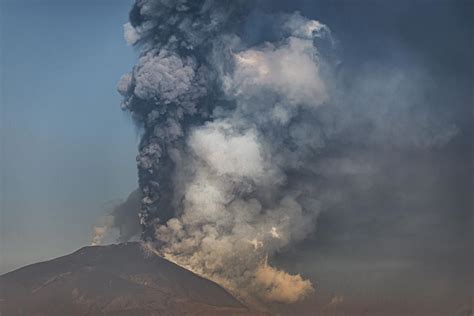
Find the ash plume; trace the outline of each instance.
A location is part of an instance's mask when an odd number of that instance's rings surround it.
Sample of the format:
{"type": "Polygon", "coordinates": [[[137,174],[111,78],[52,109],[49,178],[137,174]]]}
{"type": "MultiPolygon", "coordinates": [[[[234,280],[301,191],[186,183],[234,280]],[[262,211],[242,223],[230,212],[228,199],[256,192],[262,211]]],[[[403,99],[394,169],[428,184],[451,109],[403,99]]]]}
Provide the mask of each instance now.
{"type": "Polygon", "coordinates": [[[118,90],[124,97],[122,108],[129,111],[143,131],[137,158],[140,188],[143,197],[139,214],[145,240],[151,242],[162,255],[198,273],[220,282],[231,290],[244,289],[247,293],[258,294],[261,299],[295,303],[313,290],[311,282],[269,266],[265,259],[304,238],[312,231],[319,209],[318,202],[307,185],[291,179],[304,169],[305,162],[321,144],[313,135],[304,114],[324,104],[328,96],[321,72],[323,60],[316,45],[317,41],[330,41],[330,29],[317,21],[309,20],[296,13],[271,16],[275,24],[275,41],[249,45],[239,34],[252,7],[245,1],[137,1],[130,14],[130,23],[125,25],[125,36],[128,42],[140,47],[140,59],[134,69],[119,81],[118,90]]]}
{"type": "MultiPolygon", "coordinates": [[[[283,252],[313,232],[321,206],[318,180],[327,175],[342,161],[347,170],[369,169],[356,166],[351,159],[318,160],[328,143],[349,133],[348,143],[366,142],[388,144],[395,133],[384,124],[384,101],[379,104],[379,110],[356,115],[357,120],[351,120],[350,95],[340,95],[334,91],[337,85],[334,71],[338,62],[333,51],[336,44],[328,27],[318,21],[305,18],[300,13],[260,13],[251,1],[178,0],[137,0],[130,13],[130,21],[124,27],[126,41],[139,49],[140,57],[133,70],[122,77],[117,88],[123,97],[122,108],[130,113],[142,132],[137,161],[141,199],[139,215],[143,238],[157,253],[199,274],[216,281],[246,301],[292,303],[302,299],[314,290],[310,281],[272,266],[267,262],[277,253],[283,252]],[[367,122],[375,123],[375,135],[349,132],[367,122]],[[256,19],[264,24],[268,32],[262,37],[249,32],[256,19]]],[[[410,139],[402,138],[393,144],[432,144],[448,141],[456,132],[454,126],[431,133],[416,128],[410,132],[410,139]]],[[[354,100],[366,100],[364,86],[379,84],[363,78],[354,100]]],[[[403,119],[410,127],[418,125],[403,119]]],[[[434,125],[427,123],[427,131],[434,125]]],[[[402,109],[400,117],[406,114],[402,109]]]]}

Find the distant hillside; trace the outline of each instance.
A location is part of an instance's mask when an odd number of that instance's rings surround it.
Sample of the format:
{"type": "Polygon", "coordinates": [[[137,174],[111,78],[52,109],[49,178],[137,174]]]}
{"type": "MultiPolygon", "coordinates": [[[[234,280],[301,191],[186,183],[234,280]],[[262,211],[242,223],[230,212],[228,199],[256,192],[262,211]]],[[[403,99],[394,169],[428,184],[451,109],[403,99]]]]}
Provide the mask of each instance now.
{"type": "Polygon", "coordinates": [[[26,315],[31,316],[74,316],[78,315],[97,316],[115,315],[120,316],[195,315],[256,315],[250,311],[220,286],[191,272],[155,255],[146,256],[138,243],[126,243],[118,245],[86,247],[71,254],[52,260],[30,265],[0,276],[0,316],[26,315]]]}

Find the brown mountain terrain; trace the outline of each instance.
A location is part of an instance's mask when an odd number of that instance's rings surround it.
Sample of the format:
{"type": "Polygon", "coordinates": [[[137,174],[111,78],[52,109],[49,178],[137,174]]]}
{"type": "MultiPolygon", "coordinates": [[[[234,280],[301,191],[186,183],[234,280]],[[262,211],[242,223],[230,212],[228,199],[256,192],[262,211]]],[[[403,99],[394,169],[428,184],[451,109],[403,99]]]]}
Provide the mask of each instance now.
{"type": "Polygon", "coordinates": [[[71,254],[48,261],[30,265],[0,276],[0,316],[27,316],[74,316],[78,315],[97,316],[115,315],[120,316],[197,315],[256,315],[216,283],[203,278],[158,256],[146,254],[139,243],[126,243],[117,245],[85,247],[71,254]]]}
{"type": "Polygon", "coordinates": [[[220,286],[156,255],[145,252],[140,243],[131,242],[115,245],[85,247],[71,254],[48,261],[30,265],[0,276],[0,316],[152,316],[199,315],[203,316],[240,315],[280,315],[291,316],[295,315],[352,316],[472,316],[472,304],[440,307],[432,303],[427,306],[407,302],[403,304],[392,304],[386,301],[379,302],[358,300],[347,298],[335,300],[319,291],[317,295],[297,304],[271,304],[268,312],[257,312],[246,307],[220,286]]]}

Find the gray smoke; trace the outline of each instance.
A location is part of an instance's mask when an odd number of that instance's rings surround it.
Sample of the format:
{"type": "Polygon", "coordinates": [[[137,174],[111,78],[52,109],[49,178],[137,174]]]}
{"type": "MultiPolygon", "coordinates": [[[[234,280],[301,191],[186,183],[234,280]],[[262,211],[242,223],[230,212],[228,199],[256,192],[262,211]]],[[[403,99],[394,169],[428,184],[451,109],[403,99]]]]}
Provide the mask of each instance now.
{"type": "Polygon", "coordinates": [[[344,137],[351,146],[361,142],[380,144],[430,146],[448,141],[456,132],[456,127],[433,129],[431,118],[395,120],[393,125],[386,125],[392,115],[406,116],[407,111],[403,108],[394,111],[385,96],[396,97],[388,87],[398,87],[403,78],[395,75],[387,77],[396,82],[383,85],[365,77],[359,78],[360,85],[343,94],[338,89],[336,44],[328,27],[317,21],[308,19],[298,14],[272,14],[259,12],[248,1],[170,0],[137,0],[130,14],[130,22],[125,25],[125,38],[140,49],[140,59],[131,72],[123,76],[117,88],[123,96],[122,108],[130,112],[142,132],[137,159],[140,189],[142,196],[139,216],[143,231],[142,237],[161,255],[200,274],[218,282],[245,300],[287,302],[296,302],[313,291],[312,283],[298,275],[292,275],[269,265],[268,259],[304,239],[314,230],[317,217],[322,208],[318,188],[322,179],[338,172],[370,172],[370,167],[347,158],[321,157],[328,145],[344,137]],[[367,100],[365,90],[378,86],[381,93],[368,104],[357,104],[358,100],[367,100]],[[264,36],[257,36],[252,30],[257,21],[267,29],[264,36]],[[398,130],[404,130],[408,135],[398,135],[398,130]],[[358,132],[367,125],[371,129],[358,132]]]}
{"type": "Polygon", "coordinates": [[[101,245],[112,231],[116,231],[118,234],[117,242],[125,242],[140,235],[141,231],[141,227],[138,220],[138,216],[140,209],[142,196],[141,191],[138,189],[130,193],[126,200],[116,202],[106,211],[106,215],[100,218],[97,223],[93,228],[93,234],[91,242],[91,245],[101,245]]]}

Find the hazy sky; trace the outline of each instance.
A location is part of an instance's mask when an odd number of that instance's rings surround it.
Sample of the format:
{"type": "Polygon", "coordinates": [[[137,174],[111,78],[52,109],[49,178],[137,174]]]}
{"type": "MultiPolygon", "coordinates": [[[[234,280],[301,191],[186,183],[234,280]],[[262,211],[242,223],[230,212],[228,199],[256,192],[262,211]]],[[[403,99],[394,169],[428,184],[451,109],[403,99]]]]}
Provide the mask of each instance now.
{"type": "MultiPolygon", "coordinates": [[[[294,11],[327,24],[340,44],[341,65],[338,74],[349,89],[353,89],[355,114],[371,116],[377,109],[371,102],[375,100],[389,109],[417,96],[407,111],[389,112],[383,119],[395,126],[391,140],[399,138],[402,145],[393,147],[380,145],[386,135],[374,134],[373,143],[365,140],[356,145],[347,146],[342,142],[326,149],[329,157],[349,157],[370,167],[373,172],[328,177],[321,187],[321,193],[339,194],[328,198],[325,211],[320,215],[316,232],[310,239],[277,260],[289,270],[302,273],[326,291],[342,295],[357,293],[363,297],[376,296],[380,289],[403,300],[417,292],[417,299],[452,298],[464,303],[472,279],[473,135],[473,18],[474,6],[472,1],[356,1],[348,0],[326,1],[267,1],[268,8],[294,11]],[[432,148],[405,148],[402,141],[418,132],[417,126],[430,120],[428,127],[452,123],[458,133],[445,145],[432,148]],[[398,91],[384,84],[395,72],[403,78],[398,91]],[[374,91],[375,99],[368,98],[369,93],[358,95],[359,87],[374,91]]],[[[121,112],[119,105],[121,99],[115,88],[117,81],[136,61],[136,53],[124,41],[122,31],[132,2],[127,0],[66,1],[2,0],[1,5],[0,73],[1,77],[1,200],[0,273],[25,264],[68,253],[89,243],[93,224],[112,201],[125,198],[136,186],[136,131],[127,115],[121,112]]],[[[265,29],[257,21],[251,33],[256,39],[265,29]]]]}
{"type": "Polygon", "coordinates": [[[2,90],[1,109],[1,200],[1,273],[20,265],[70,252],[90,242],[92,225],[110,202],[127,196],[136,186],[136,137],[133,125],[119,107],[120,99],[115,87],[120,76],[131,68],[136,56],[133,49],[127,46],[123,38],[122,25],[127,21],[130,1],[106,1],[1,1],[1,34],[0,51],[2,55],[0,65],[2,90]]]}

